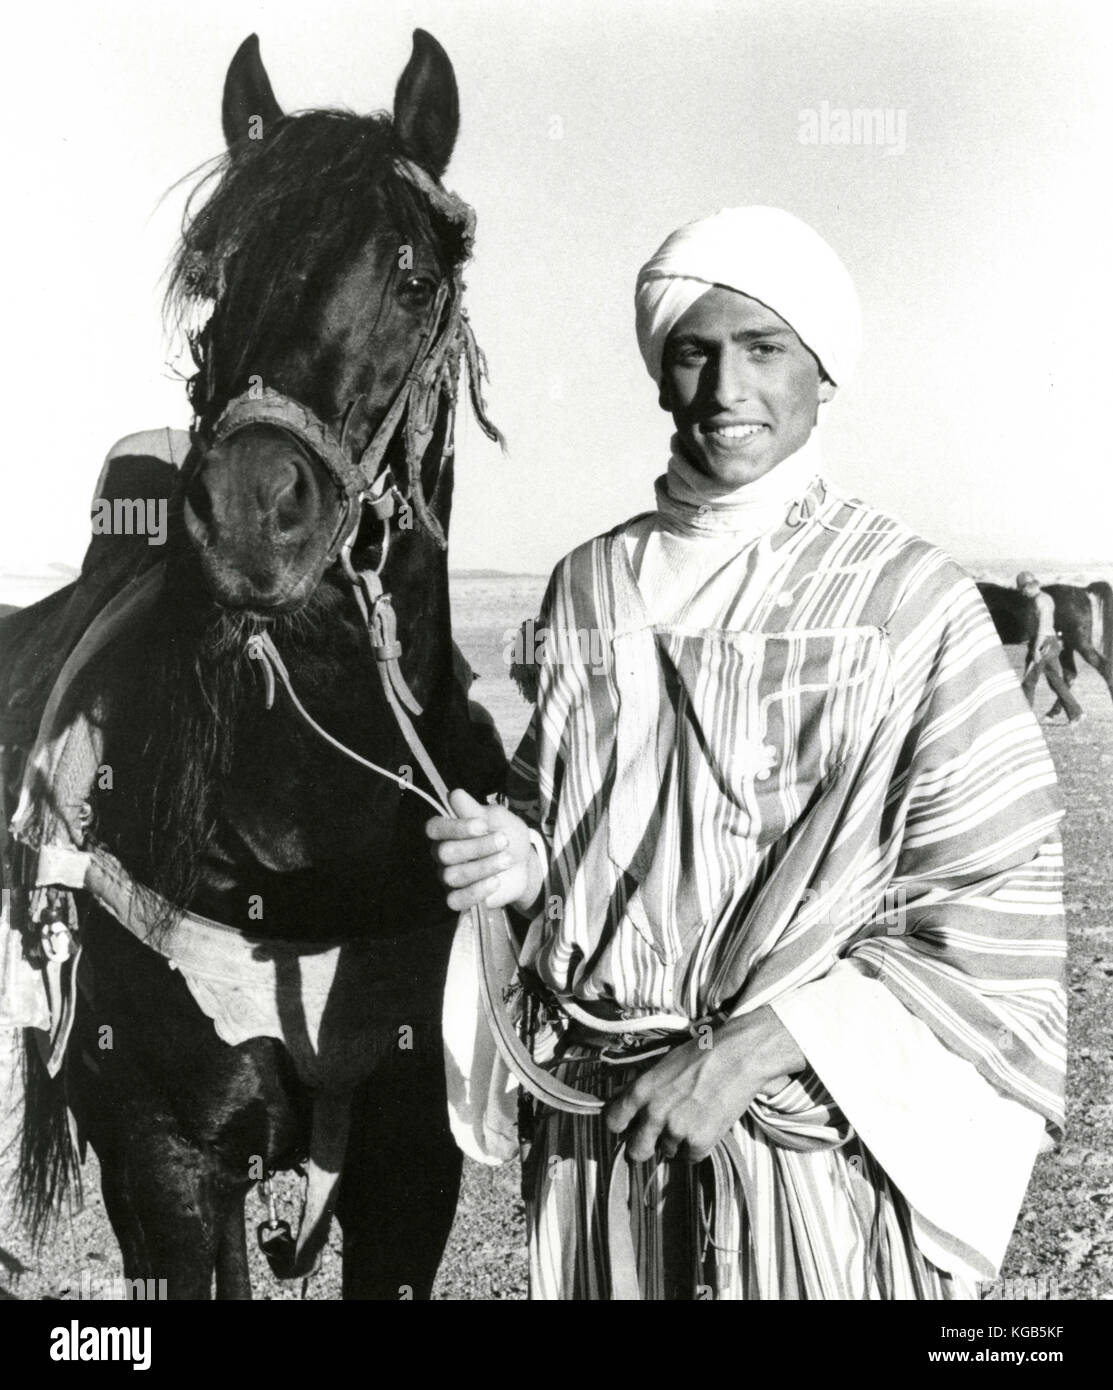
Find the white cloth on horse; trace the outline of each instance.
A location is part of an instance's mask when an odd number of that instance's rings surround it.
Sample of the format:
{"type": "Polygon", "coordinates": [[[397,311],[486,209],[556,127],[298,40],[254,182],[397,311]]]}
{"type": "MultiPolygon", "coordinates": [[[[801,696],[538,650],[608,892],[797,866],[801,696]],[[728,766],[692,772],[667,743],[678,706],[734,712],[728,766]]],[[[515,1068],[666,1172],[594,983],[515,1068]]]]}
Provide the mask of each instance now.
{"type": "Polygon", "coordinates": [[[722,286],[758,300],[786,321],[819,360],[829,379],[842,386],[853,371],[861,346],[861,316],[857,294],[848,272],[836,253],[816,231],[788,212],[772,207],[753,206],[727,209],[688,224],[671,234],[639,273],[635,297],[637,341],[651,376],[660,383],[664,344],[675,322],[712,286],[722,286]]]}
{"type": "Polygon", "coordinates": [[[422,967],[444,930],[442,925],[409,933],[403,938],[318,944],[258,938],[195,913],[185,913],[171,928],[152,934],[150,927],[160,903],[153,893],[136,883],[110,854],[94,846],[84,884],[99,904],[179,971],[197,1005],[212,1022],[218,1038],[232,1046],[263,1036],[283,1042],[303,1083],[312,1088],[343,1092],[362,1081],[394,1047],[413,1047],[413,1025],[428,1015],[428,987],[422,967]],[[399,1026],[411,1029],[409,1037],[399,1035],[399,1026]]]}

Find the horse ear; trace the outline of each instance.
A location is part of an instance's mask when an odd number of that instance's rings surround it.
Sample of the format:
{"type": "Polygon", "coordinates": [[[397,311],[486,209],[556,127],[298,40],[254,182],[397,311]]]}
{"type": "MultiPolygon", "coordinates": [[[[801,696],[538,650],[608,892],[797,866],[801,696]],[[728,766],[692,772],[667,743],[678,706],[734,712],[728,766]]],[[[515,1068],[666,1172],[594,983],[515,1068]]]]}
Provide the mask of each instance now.
{"type": "Polygon", "coordinates": [[[246,137],[262,140],[283,113],[276,100],[260,56],[258,36],[253,33],[242,43],[231,61],[225,81],[222,105],[222,120],[224,136],[230,148],[246,137]]]}
{"type": "Polygon", "coordinates": [[[459,128],[459,97],[453,67],[445,51],[431,35],[417,28],[413,35],[413,52],[397,84],[394,105],[394,124],[397,140],[402,153],[438,180],[448,166],[459,128]]]}

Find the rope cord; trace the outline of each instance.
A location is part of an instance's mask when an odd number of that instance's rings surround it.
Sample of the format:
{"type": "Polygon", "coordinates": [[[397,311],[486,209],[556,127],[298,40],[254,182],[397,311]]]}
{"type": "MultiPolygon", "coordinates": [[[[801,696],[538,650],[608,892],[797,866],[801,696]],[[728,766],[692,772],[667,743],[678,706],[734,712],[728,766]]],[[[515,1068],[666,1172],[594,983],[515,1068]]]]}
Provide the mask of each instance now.
{"type": "Polygon", "coordinates": [[[422,797],[439,814],[445,814],[445,808],[431,795],[405,778],[361,756],[330,735],[307,711],[293,689],[288,672],[269,633],[253,635],[248,641],[247,650],[249,657],[262,662],[267,679],[267,708],[273,707],[274,677],[278,679],[298,713],[313,731],[333,748],[361,766],[395,782],[403,789],[422,797]]]}

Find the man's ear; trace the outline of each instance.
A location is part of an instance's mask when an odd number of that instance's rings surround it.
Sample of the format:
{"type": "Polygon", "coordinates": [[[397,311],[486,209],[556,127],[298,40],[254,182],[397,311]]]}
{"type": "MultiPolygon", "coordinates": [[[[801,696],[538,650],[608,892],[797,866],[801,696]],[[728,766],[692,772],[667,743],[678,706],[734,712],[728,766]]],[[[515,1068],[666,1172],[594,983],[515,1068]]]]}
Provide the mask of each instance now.
{"type": "Polygon", "coordinates": [[[833,399],[837,391],[837,386],[827,376],[821,378],[818,389],[818,401],[821,403],[828,403],[833,399]]]}

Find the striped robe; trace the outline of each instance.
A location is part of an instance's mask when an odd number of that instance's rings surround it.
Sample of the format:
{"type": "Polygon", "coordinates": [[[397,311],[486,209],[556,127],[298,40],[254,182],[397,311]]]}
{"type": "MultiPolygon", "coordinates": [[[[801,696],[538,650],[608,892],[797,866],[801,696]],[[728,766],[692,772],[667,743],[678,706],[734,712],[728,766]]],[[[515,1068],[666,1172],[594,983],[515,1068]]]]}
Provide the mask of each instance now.
{"type": "MultiPolygon", "coordinates": [[[[799,1044],[809,1066],[776,1095],[760,1096],[732,1129],[739,1162],[630,1164],[628,1215],[644,1298],[939,1298],[969,1295],[973,1280],[995,1276],[1042,1132],[1061,1133],[1066,1021],[1058,800],[1050,757],[973,584],[955,563],[892,519],[821,485],[814,513],[742,547],[674,537],[661,517],[644,517],[577,548],[555,570],[543,605],[537,710],[512,766],[509,804],[543,834],[552,854],[543,907],[531,925],[522,960],[550,993],[614,1020],[669,1014],[678,1029],[770,1005],[799,1044]],[[695,574],[678,606],[653,600],[647,548],[660,576],[695,574]]],[[[535,1110],[523,1180],[530,1223],[532,1297],[612,1298],[608,1196],[618,1144],[599,1121],[535,1110]]],[[[638,1072],[564,1036],[548,1047],[564,1080],[611,1095],[638,1072]]]]}

